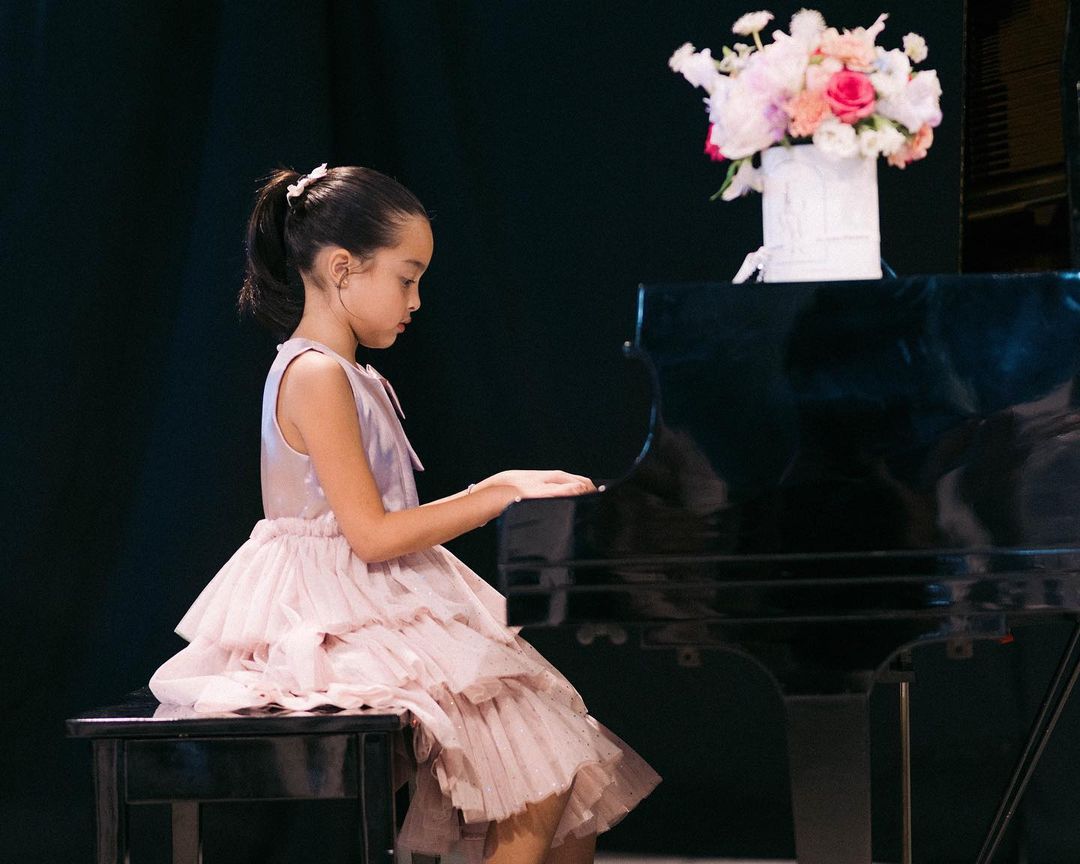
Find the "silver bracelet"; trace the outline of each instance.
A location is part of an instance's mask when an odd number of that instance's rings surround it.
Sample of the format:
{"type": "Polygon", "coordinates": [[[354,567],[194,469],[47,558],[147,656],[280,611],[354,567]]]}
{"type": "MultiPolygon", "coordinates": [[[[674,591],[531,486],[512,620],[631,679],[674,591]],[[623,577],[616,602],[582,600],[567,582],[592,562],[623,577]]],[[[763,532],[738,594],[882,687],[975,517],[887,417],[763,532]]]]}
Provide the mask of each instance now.
{"type": "Polygon", "coordinates": [[[472,493],[473,490],[477,484],[475,483],[470,483],[466,491],[467,495],[472,493]]]}

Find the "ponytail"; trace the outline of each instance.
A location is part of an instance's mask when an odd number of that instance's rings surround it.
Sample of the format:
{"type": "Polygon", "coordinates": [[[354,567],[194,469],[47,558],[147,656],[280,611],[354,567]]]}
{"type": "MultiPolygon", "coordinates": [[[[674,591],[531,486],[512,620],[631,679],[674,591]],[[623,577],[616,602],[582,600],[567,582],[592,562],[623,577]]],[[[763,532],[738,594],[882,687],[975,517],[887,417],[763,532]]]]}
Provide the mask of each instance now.
{"type": "Polygon", "coordinates": [[[289,334],[299,322],[303,308],[303,292],[290,289],[289,258],[285,233],[288,210],[286,191],[288,184],[296,182],[300,175],[293,170],[279,169],[270,175],[257,194],[255,205],[247,226],[246,243],[246,269],[244,281],[239,294],[238,305],[241,312],[253,315],[261,324],[278,333],[289,334]]]}
{"type": "Polygon", "coordinates": [[[303,186],[290,205],[286,189],[302,177],[294,170],[280,169],[270,175],[259,190],[246,234],[246,273],[238,299],[239,308],[276,333],[287,335],[297,327],[303,312],[304,292],[300,274],[311,269],[317,250],[325,246],[339,246],[365,260],[379,249],[397,245],[400,225],[411,217],[430,218],[421,203],[411,192],[395,180],[371,169],[359,167],[336,167],[303,186]]]}

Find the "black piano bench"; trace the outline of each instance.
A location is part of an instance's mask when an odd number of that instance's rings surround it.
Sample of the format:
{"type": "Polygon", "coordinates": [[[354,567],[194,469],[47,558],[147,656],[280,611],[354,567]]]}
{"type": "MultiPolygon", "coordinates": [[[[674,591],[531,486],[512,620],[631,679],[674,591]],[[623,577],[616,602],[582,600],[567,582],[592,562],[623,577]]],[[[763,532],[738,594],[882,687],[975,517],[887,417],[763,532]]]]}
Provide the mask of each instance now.
{"type": "Polygon", "coordinates": [[[401,716],[370,711],[304,712],[269,710],[209,715],[174,706],[160,706],[146,687],[131,694],[119,705],[96,709],[66,721],[68,736],[91,740],[96,804],[97,864],[129,864],[127,817],[128,804],[171,803],[173,864],[200,864],[202,857],[200,810],[202,802],[240,800],[356,799],[358,807],[357,861],[363,864],[389,864],[393,861],[396,824],[393,766],[393,736],[405,727],[401,716]]]}

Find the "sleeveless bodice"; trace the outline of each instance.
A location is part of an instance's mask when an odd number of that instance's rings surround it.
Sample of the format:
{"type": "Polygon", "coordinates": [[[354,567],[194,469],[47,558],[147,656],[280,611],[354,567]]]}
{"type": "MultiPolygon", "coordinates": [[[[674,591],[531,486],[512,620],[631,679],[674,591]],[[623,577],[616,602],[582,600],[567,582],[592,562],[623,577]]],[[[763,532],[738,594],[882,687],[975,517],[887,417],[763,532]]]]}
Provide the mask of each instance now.
{"type": "Polygon", "coordinates": [[[284,439],[277,420],[277,397],[282,376],[292,359],[307,350],[314,350],[336,359],[345,371],[355,399],[363,446],[386,510],[401,510],[419,505],[412,470],[424,470],[406,437],[400,422],[400,405],[389,383],[370,366],[361,367],[341,356],[325,345],[308,339],[295,338],[278,345],[278,354],[268,373],[263,392],[261,444],[261,477],[263,509],[266,518],[293,517],[313,519],[329,513],[330,508],[309,456],[294,449],[284,439]]]}

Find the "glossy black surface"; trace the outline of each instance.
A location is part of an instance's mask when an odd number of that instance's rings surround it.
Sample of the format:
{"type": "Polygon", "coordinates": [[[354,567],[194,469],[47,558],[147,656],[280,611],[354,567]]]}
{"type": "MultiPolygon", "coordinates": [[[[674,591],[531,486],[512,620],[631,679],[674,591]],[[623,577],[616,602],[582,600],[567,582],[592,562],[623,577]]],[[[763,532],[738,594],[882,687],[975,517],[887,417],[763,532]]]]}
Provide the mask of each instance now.
{"type": "MultiPolygon", "coordinates": [[[[650,436],[632,471],[600,493],[578,498],[526,500],[509,508],[499,522],[500,578],[511,624],[602,630],[634,624],[646,645],[736,650],[754,659],[772,675],[784,700],[797,859],[802,864],[871,864],[869,691],[898,651],[923,641],[1002,637],[1012,621],[1080,615],[1080,273],[1047,274],[935,276],[865,282],[747,285],[715,284],[642,287],[637,336],[627,353],[644,360],[654,379],[654,402],[650,436]]],[[[1029,746],[1041,753],[1050,729],[1034,728],[1029,746]]],[[[1068,695],[1048,700],[1059,711],[1068,695]]]]}
{"type": "Polygon", "coordinates": [[[787,690],[843,689],[858,689],[902,645],[920,640],[1003,634],[1010,619],[1080,613],[1080,410],[1076,383],[1080,362],[1080,279],[1075,272],[1013,275],[926,276],[868,282],[737,285],[719,284],[646,286],[641,290],[637,337],[628,351],[648,364],[655,381],[653,429],[635,467],[600,494],[572,499],[527,500],[508,509],[500,524],[500,587],[508,595],[510,623],[549,626],[590,622],[640,623],[650,644],[739,646],[758,657],[787,690]]]}
{"type": "Polygon", "coordinates": [[[92,745],[96,817],[97,864],[130,864],[128,805],[171,803],[173,864],[196,864],[202,860],[201,803],[213,801],[253,800],[356,799],[355,860],[367,864],[393,861],[396,823],[393,755],[394,737],[403,727],[402,717],[369,711],[298,712],[258,710],[210,715],[179,706],[160,706],[146,688],[128,695],[120,704],[95,709],[67,721],[69,736],[90,739],[92,745]]]}
{"type": "Polygon", "coordinates": [[[68,737],[94,738],[117,737],[127,738],[193,736],[298,734],[395,731],[405,727],[401,717],[372,709],[359,710],[295,711],[267,709],[212,714],[194,711],[191,707],[159,704],[146,687],[127,695],[119,704],[92,709],[66,721],[68,737]]]}

